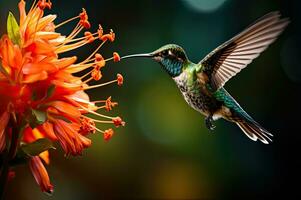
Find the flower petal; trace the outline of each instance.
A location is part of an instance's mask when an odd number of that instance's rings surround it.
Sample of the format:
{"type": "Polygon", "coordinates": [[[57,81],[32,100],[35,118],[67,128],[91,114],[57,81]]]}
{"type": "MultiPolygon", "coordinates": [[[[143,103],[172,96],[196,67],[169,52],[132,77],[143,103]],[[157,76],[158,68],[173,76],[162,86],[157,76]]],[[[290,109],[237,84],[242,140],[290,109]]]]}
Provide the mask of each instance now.
{"type": "Polygon", "coordinates": [[[75,107],[68,103],[61,101],[54,101],[49,104],[49,105],[53,106],[55,108],[60,111],[60,112],[65,113],[75,118],[79,118],[81,114],[79,110],[75,107]]]}
{"type": "Polygon", "coordinates": [[[46,71],[42,71],[42,72],[35,74],[28,75],[24,77],[23,82],[24,83],[31,83],[47,79],[48,75],[46,71]]]}
{"type": "Polygon", "coordinates": [[[35,179],[38,184],[43,192],[45,192],[49,194],[52,194],[53,192],[53,186],[50,182],[50,180],[47,172],[39,156],[35,156],[31,158],[30,163],[30,168],[35,179]]]}

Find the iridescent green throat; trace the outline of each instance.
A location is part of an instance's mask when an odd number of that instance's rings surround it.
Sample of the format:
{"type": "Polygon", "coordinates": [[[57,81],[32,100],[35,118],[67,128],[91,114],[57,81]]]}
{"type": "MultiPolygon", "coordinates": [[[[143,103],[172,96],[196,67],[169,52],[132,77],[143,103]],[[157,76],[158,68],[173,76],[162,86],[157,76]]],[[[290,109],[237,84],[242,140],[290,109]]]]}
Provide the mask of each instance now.
{"type": "Polygon", "coordinates": [[[181,74],[184,63],[178,60],[169,59],[163,58],[161,62],[161,64],[163,67],[171,77],[175,77],[181,74]]]}

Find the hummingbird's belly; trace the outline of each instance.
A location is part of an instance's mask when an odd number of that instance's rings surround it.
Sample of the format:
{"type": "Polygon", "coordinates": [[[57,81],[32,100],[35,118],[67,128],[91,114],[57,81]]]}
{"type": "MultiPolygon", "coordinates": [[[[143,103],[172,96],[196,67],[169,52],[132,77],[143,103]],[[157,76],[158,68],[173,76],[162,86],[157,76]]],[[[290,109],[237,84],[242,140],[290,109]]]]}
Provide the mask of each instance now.
{"type": "Polygon", "coordinates": [[[204,94],[200,93],[197,93],[188,91],[186,92],[182,92],[184,98],[189,105],[196,110],[207,116],[208,115],[212,112],[210,112],[211,108],[210,105],[212,100],[210,97],[204,94]]]}
{"type": "Polygon", "coordinates": [[[214,113],[218,108],[217,103],[215,98],[206,91],[205,91],[200,87],[198,83],[194,85],[189,86],[187,83],[187,79],[186,79],[185,75],[184,75],[174,78],[174,79],[183,96],[185,100],[192,108],[206,116],[207,116],[214,113]]]}

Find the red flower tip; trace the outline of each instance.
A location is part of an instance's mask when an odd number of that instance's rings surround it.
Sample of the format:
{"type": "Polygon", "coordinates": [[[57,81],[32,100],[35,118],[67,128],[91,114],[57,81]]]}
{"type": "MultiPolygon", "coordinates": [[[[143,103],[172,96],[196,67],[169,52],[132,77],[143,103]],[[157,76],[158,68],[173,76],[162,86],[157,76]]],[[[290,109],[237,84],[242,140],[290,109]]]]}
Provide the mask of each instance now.
{"type": "Polygon", "coordinates": [[[103,67],[105,66],[105,61],[102,55],[98,53],[96,54],[95,55],[95,66],[98,70],[103,67]]]}
{"type": "Polygon", "coordinates": [[[125,122],[119,117],[116,117],[112,119],[112,121],[116,127],[123,126],[125,126],[125,122]]]}
{"type": "Polygon", "coordinates": [[[81,21],[80,23],[84,28],[89,29],[90,29],[91,25],[90,25],[89,21],[81,21]]]}
{"type": "Polygon", "coordinates": [[[86,11],[83,7],[82,10],[83,11],[79,14],[80,20],[84,21],[88,20],[88,16],[86,11]]]}
{"type": "Polygon", "coordinates": [[[119,62],[120,61],[120,57],[118,53],[116,52],[113,53],[113,58],[114,62],[119,62]]]}
{"type": "Polygon", "coordinates": [[[110,40],[108,41],[113,42],[115,39],[115,34],[111,28],[111,30],[109,34],[104,34],[100,39],[105,42],[105,41],[110,40]]]}
{"type": "Polygon", "coordinates": [[[91,75],[93,78],[93,79],[97,81],[101,79],[102,78],[102,74],[100,70],[96,68],[99,68],[96,66],[95,70],[94,68],[92,71],[91,75]]]}
{"type": "Polygon", "coordinates": [[[111,36],[110,40],[112,43],[115,39],[115,34],[113,30],[111,28],[110,33],[111,36]]]}
{"type": "Polygon", "coordinates": [[[111,99],[111,95],[105,102],[105,108],[107,111],[111,111],[113,107],[114,107],[119,104],[116,102],[112,102],[111,99]]]}
{"type": "Polygon", "coordinates": [[[52,2],[49,0],[46,2],[46,0],[39,0],[38,4],[36,5],[42,10],[44,10],[46,8],[51,9],[52,5],[52,2]]]}
{"type": "Polygon", "coordinates": [[[87,29],[89,29],[91,26],[88,20],[88,16],[86,10],[83,8],[81,13],[79,14],[80,20],[80,22],[79,22],[81,25],[87,29]]]}
{"type": "Polygon", "coordinates": [[[108,40],[112,41],[111,40],[111,35],[109,34],[105,34],[103,35],[102,35],[100,39],[104,42],[108,40]]]}
{"type": "Polygon", "coordinates": [[[99,23],[99,27],[97,31],[98,35],[98,38],[101,39],[103,35],[103,29],[101,25],[99,23]]]}
{"type": "Polygon", "coordinates": [[[95,55],[95,60],[98,62],[104,60],[103,56],[101,54],[97,53],[95,55]]]}
{"type": "Polygon", "coordinates": [[[121,74],[117,74],[117,83],[120,87],[123,83],[123,76],[121,74]]]}
{"type": "Polygon", "coordinates": [[[87,31],[84,33],[86,39],[88,43],[92,43],[95,39],[91,32],[87,31]]]}
{"type": "Polygon", "coordinates": [[[105,141],[109,141],[112,137],[114,134],[114,133],[113,129],[107,129],[106,131],[105,129],[103,136],[105,141]]]}

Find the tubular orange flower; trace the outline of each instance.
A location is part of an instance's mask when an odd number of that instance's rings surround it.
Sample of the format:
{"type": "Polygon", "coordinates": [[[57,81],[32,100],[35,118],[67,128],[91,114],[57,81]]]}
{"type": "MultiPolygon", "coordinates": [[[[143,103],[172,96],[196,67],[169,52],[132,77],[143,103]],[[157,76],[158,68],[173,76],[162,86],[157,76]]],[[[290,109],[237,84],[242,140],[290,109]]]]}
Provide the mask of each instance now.
{"type": "Polygon", "coordinates": [[[42,191],[51,194],[53,191],[53,187],[50,182],[48,174],[41,160],[38,156],[35,156],[31,158],[30,163],[30,168],[33,174],[36,181],[40,186],[42,191]]]}
{"type": "MultiPolygon", "coordinates": [[[[40,0],[32,5],[30,10],[26,13],[25,6],[25,0],[20,0],[19,5],[20,18],[19,23],[14,23],[13,19],[7,34],[3,35],[0,40],[0,94],[2,98],[0,102],[0,154],[8,147],[11,136],[10,130],[12,125],[9,121],[14,119],[15,126],[23,126],[20,133],[23,144],[29,144],[44,138],[60,143],[66,155],[81,155],[83,150],[91,145],[91,141],[85,136],[91,133],[101,132],[105,140],[109,140],[113,134],[113,130],[109,129],[104,131],[96,127],[95,123],[111,123],[117,126],[124,125],[120,117],[111,117],[96,112],[103,109],[109,111],[118,103],[111,101],[111,96],[106,100],[91,101],[85,90],[101,87],[116,82],[120,85],[123,83],[123,77],[118,73],[117,79],[96,85],[89,85],[91,80],[100,80],[102,76],[100,69],[108,62],[112,60],[116,62],[120,60],[119,55],[115,52],[111,58],[105,59],[98,51],[106,42],[115,40],[115,33],[111,30],[108,34],[103,34],[103,28],[99,25],[98,30],[94,33],[86,31],[83,36],[77,37],[83,30],[91,27],[85,8],[79,15],[59,24],[55,24],[56,15],[44,15],[44,9],[51,9],[52,5],[50,0],[40,0]],[[100,41],[99,46],[83,61],[77,63],[77,56],[63,57],[59,55],[78,48],[95,41],[100,41]],[[65,36],[55,30],[74,20],[79,21],[69,35],[65,36]],[[87,117],[85,114],[90,114],[109,120],[105,121],[87,117]],[[88,72],[80,77],[75,74],[84,70],[88,72]]],[[[30,168],[37,182],[44,192],[52,192],[53,188],[51,184],[46,170],[42,162],[49,163],[49,154],[47,150],[30,158],[30,168]]],[[[21,147],[19,143],[17,148],[21,147]]]]}

